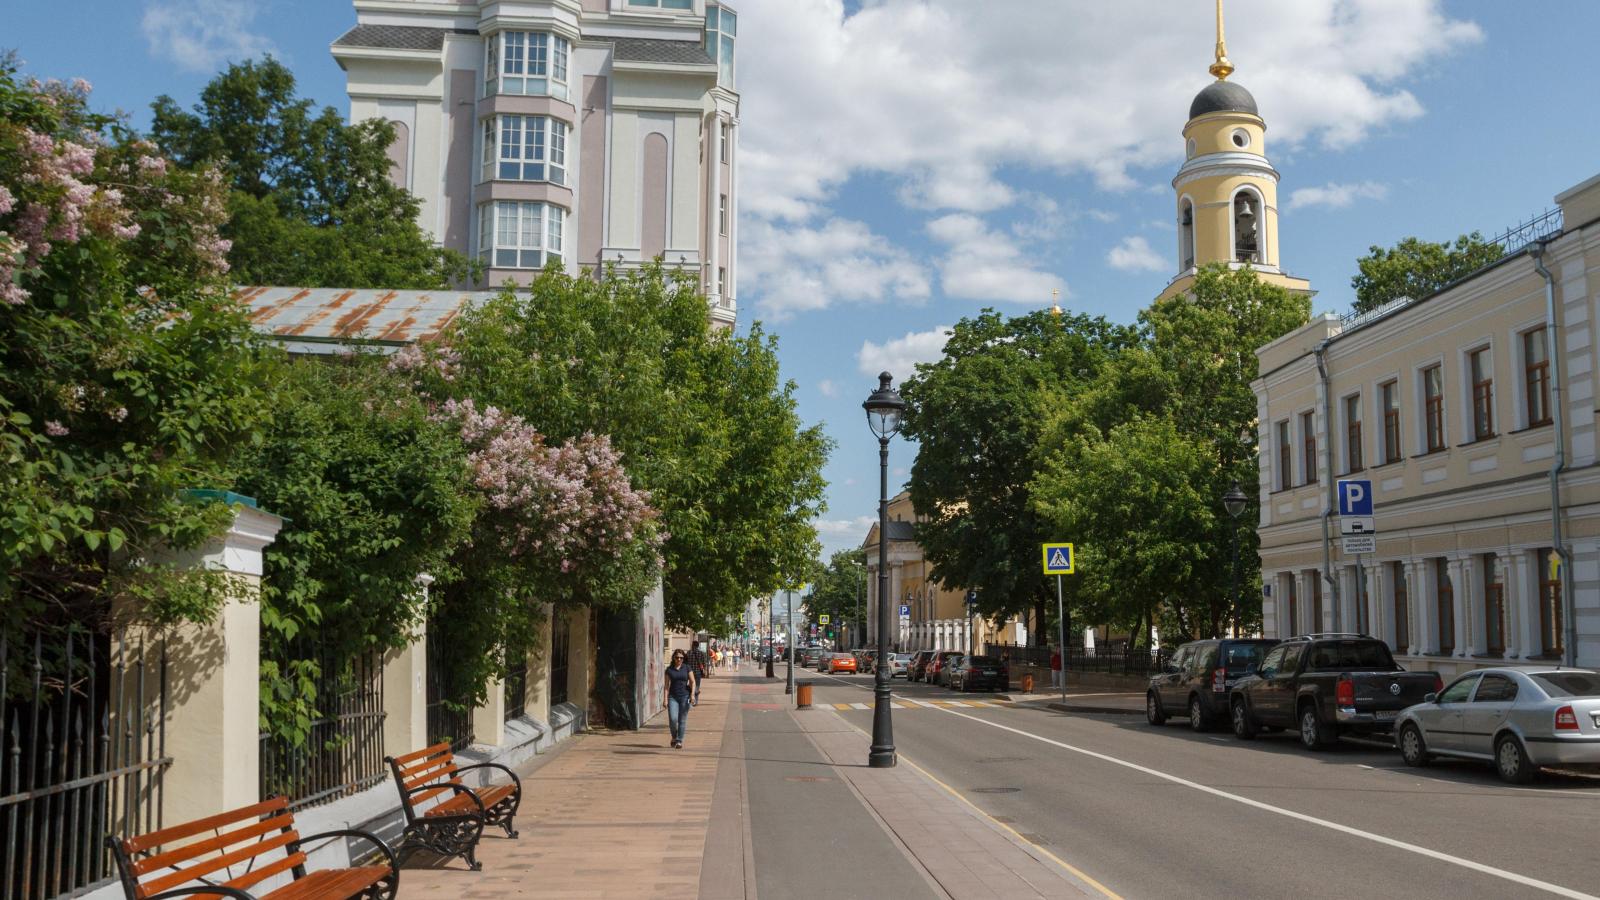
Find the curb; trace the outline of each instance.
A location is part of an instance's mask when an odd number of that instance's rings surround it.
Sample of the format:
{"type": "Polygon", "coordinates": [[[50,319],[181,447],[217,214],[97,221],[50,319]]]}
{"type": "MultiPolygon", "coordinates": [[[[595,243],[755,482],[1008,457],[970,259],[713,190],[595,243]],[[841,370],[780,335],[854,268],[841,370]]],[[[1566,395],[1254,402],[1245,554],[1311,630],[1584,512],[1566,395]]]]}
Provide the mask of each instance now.
{"type": "Polygon", "coordinates": [[[1048,709],[1065,712],[1122,715],[1136,716],[1144,714],[1146,710],[1116,707],[1095,706],[1080,704],[1065,704],[1058,702],[1051,702],[1044,705],[1048,709]]]}

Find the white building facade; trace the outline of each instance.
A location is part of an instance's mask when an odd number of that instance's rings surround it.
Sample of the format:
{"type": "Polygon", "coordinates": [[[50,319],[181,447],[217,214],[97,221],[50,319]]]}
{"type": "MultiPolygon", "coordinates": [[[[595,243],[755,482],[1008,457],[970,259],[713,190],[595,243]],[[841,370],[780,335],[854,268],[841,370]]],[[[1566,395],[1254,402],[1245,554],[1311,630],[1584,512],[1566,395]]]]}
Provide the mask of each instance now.
{"type": "Polygon", "coordinates": [[[736,313],[739,96],[735,88],[737,11],[712,0],[355,0],[357,24],[330,47],[347,76],[351,121],[384,119],[395,127],[392,178],[421,199],[420,223],[444,246],[479,259],[487,266],[487,286],[531,282],[537,271],[553,260],[573,273],[610,264],[628,270],[660,256],[666,265],[695,271],[711,303],[714,322],[730,326],[736,313]]]}

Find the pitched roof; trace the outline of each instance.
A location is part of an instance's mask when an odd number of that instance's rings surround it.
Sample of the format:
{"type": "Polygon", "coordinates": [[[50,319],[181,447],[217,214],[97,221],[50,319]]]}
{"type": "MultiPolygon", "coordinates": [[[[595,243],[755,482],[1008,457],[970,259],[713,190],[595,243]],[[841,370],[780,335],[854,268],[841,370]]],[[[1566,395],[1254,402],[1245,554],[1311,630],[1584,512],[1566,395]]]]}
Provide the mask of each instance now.
{"type": "Polygon", "coordinates": [[[363,341],[398,344],[434,338],[467,307],[479,305],[497,294],[490,291],[444,291],[275,287],[239,287],[234,296],[246,304],[253,329],[259,333],[291,342],[324,342],[363,341]]]}
{"type": "Polygon", "coordinates": [[[474,34],[469,31],[425,27],[371,24],[362,24],[354,27],[334,42],[334,46],[342,46],[435,51],[442,49],[444,36],[448,33],[474,34]]]}
{"type": "Polygon", "coordinates": [[[699,42],[634,38],[614,38],[615,59],[625,61],[651,62],[692,65],[714,65],[713,61],[699,42]]]}

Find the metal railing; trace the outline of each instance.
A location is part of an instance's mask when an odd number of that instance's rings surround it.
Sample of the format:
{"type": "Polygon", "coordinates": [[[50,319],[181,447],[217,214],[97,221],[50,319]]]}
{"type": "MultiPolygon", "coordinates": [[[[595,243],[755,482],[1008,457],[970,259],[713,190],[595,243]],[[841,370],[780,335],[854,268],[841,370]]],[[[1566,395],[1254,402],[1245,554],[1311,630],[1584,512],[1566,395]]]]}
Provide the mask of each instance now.
{"type": "Polygon", "coordinates": [[[1563,228],[1563,213],[1561,207],[1557,206],[1546,210],[1494,237],[1489,242],[1500,246],[1504,254],[1509,255],[1517,252],[1530,244],[1559,234],[1563,228]]]}
{"type": "Polygon", "coordinates": [[[173,760],[166,755],[167,661],[165,641],[80,627],[73,627],[8,639],[0,634],[0,896],[10,900],[43,900],[75,894],[110,882],[116,874],[102,841],[107,834],[129,836],[160,828],[164,773],[173,760]]]}
{"type": "Polygon", "coordinates": [[[428,629],[426,656],[427,673],[426,688],[427,740],[430,745],[441,742],[448,742],[454,750],[460,750],[471,744],[474,738],[471,708],[458,699],[463,693],[457,689],[450,655],[443,641],[436,639],[436,630],[431,622],[428,629]]]}
{"type": "Polygon", "coordinates": [[[331,802],[378,784],[385,776],[383,726],[385,719],[381,658],[375,653],[341,664],[324,660],[316,702],[321,715],[312,721],[307,738],[300,744],[265,732],[260,735],[259,796],[280,795],[290,798],[292,810],[331,802]]]}

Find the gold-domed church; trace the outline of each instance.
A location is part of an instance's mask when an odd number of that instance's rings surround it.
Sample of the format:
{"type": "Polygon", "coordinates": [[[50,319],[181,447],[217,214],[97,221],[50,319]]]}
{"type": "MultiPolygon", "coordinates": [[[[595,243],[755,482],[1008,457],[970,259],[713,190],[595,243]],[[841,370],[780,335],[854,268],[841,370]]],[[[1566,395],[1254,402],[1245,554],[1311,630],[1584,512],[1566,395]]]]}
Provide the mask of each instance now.
{"type": "Polygon", "coordinates": [[[1227,78],[1235,69],[1227,57],[1224,37],[1222,0],[1217,0],[1215,61],[1208,70],[1217,79],[1194,97],[1183,133],[1187,157],[1173,180],[1178,229],[1178,272],[1158,297],[1158,301],[1189,290],[1199,267],[1222,261],[1234,269],[1250,265],[1262,280],[1298,292],[1312,293],[1309,281],[1285,273],[1281,266],[1278,238],[1277,185],[1279,175],[1265,155],[1265,123],[1249,90],[1227,78]]]}

